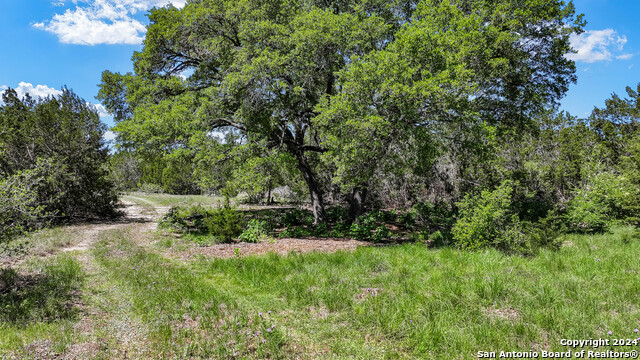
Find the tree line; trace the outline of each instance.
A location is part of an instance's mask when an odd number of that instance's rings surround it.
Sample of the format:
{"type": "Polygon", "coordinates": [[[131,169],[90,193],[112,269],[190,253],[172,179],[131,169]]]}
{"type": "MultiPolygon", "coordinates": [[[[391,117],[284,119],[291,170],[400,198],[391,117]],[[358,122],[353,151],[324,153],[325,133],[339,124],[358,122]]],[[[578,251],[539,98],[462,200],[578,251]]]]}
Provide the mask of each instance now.
{"type": "Polygon", "coordinates": [[[212,185],[214,191],[224,187],[233,171],[224,167],[237,158],[238,147],[258,149],[259,157],[280,156],[292,163],[304,183],[317,223],[326,221],[325,198],[337,194],[349,204],[354,218],[361,214],[366,203],[374,200],[382,178],[394,178],[390,191],[433,175],[433,169],[446,152],[469,159],[466,153],[482,153],[491,137],[532,128],[535,116],[556,103],[575,79],[575,64],[563,55],[570,52],[569,35],[581,32],[584,23],[570,2],[543,0],[526,2],[500,1],[275,1],[192,1],[180,10],[171,6],[152,10],[143,50],[134,54],[134,73],[121,74],[104,71],[99,97],[119,122],[116,129],[122,149],[136,152],[136,159],[155,159],[164,168],[153,175],[169,190],[194,190],[173,174],[191,170],[199,179],[188,182],[202,189],[212,185]],[[221,142],[210,136],[215,131],[238,139],[221,142]]]}
{"type": "Polygon", "coordinates": [[[108,213],[114,201],[113,189],[157,191],[179,194],[247,194],[252,202],[309,201],[316,226],[328,222],[327,204],[344,206],[349,223],[358,223],[367,210],[384,208],[411,209],[428,229],[467,247],[493,245],[506,248],[532,241],[545,242],[544,230],[562,227],[578,232],[604,231],[614,222],[638,223],[640,150],[638,141],[639,89],[628,88],[625,98],[615,95],[584,120],[558,110],[558,103],[577,78],[575,64],[565,56],[573,51],[568,37],[582,33],[586,22],[570,1],[453,0],[391,1],[372,0],[310,1],[288,0],[191,0],[181,10],[170,5],[151,10],[143,49],[133,55],[133,73],[103,72],[98,97],[115,119],[116,152],[109,156],[98,134],[104,131],[93,111],[67,89],[62,97],[36,101],[5,94],[2,130],[30,123],[15,119],[48,119],[48,113],[83,118],[82,131],[56,130],[62,144],[74,143],[71,153],[40,146],[43,125],[34,125],[26,148],[19,138],[0,132],[1,174],[5,182],[24,176],[53,162],[82,184],[86,177],[89,190],[47,203],[42,211],[61,217],[108,213]],[[63,113],[61,103],[74,103],[63,113]],[[86,201],[93,196],[102,196],[100,201],[86,201]]]}
{"type": "Polygon", "coordinates": [[[109,177],[108,163],[109,155],[103,139],[105,125],[100,122],[96,109],[67,88],[63,88],[60,95],[39,99],[35,99],[27,95],[21,98],[14,89],[3,91],[0,107],[0,244],[27,231],[38,229],[51,224],[115,216],[117,198],[113,182],[109,177]]]}

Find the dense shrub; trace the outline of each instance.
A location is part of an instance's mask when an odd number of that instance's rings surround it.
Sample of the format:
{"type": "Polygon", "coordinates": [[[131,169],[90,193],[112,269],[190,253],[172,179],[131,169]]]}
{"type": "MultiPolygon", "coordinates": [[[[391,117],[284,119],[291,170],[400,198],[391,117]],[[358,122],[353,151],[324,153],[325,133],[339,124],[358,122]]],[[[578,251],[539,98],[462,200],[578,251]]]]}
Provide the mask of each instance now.
{"type": "Polygon", "coordinates": [[[348,211],[349,210],[344,207],[340,206],[334,206],[327,209],[327,221],[333,223],[342,222],[347,220],[348,216],[348,211]]]}
{"type": "Polygon", "coordinates": [[[224,205],[218,208],[211,209],[207,209],[199,205],[187,207],[172,207],[160,221],[159,226],[163,228],[170,228],[176,231],[187,233],[212,236],[218,242],[229,242],[242,233],[243,221],[241,213],[236,209],[230,205],[228,199],[224,205]]]}
{"type": "Polygon", "coordinates": [[[439,233],[435,235],[440,241],[450,237],[451,230],[456,220],[454,211],[451,206],[443,202],[437,203],[433,203],[426,201],[415,204],[410,212],[401,216],[402,221],[410,224],[413,220],[413,225],[420,230],[427,233],[432,234],[439,233]]]}
{"type": "Polygon", "coordinates": [[[43,180],[37,170],[27,170],[16,174],[5,179],[0,179],[0,242],[8,240],[27,231],[39,228],[43,225],[47,218],[47,214],[44,210],[44,205],[39,204],[38,197],[38,186],[43,180]]]}
{"type": "Polygon", "coordinates": [[[617,220],[635,222],[640,204],[640,198],[639,189],[630,182],[626,177],[608,173],[602,173],[592,177],[583,187],[576,190],[574,198],[569,202],[567,210],[567,221],[573,231],[589,233],[607,231],[613,222],[617,220]]]}
{"type": "Polygon", "coordinates": [[[535,253],[538,249],[543,248],[558,249],[562,243],[563,235],[567,230],[565,223],[564,218],[555,211],[553,210],[548,212],[546,216],[534,223],[528,222],[523,223],[525,232],[525,236],[526,242],[520,251],[531,254],[535,253]]]}
{"type": "Polygon", "coordinates": [[[313,222],[313,214],[308,211],[296,209],[292,209],[287,211],[283,213],[279,221],[282,226],[287,227],[305,225],[311,225],[313,222]]]}
{"type": "Polygon", "coordinates": [[[229,242],[242,233],[242,216],[237,210],[229,205],[227,200],[224,206],[210,211],[204,219],[204,222],[209,233],[219,240],[225,242],[229,242]]]}
{"type": "Polygon", "coordinates": [[[247,224],[246,229],[240,234],[239,239],[244,242],[255,243],[260,242],[267,238],[268,234],[271,229],[267,221],[256,219],[251,219],[247,224]]]}
{"type": "MultiPolygon", "coordinates": [[[[0,108],[0,178],[18,189],[30,189],[31,194],[35,193],[35,200],[27,202],[34,208],[40,208],[44,210],[43,214],[52,215],[38,221],[51,220],[57,222],[112,216],[116,215],[115,206],[117,199],[114,186],[109,179],[107,170],[108,154],[103,138],[106,127],[100,122],[96,109],[65,87],[60,94],[36,101],[27,96],[21,99],[15,91],[10,89],[3,92],[0,108]],[[32,175],[25,176],[32,169],[32,175]]],[[[19,194],[3,195],[14,198],[19,194]]]]}
{"type": "Polygon", "coordinates": [[[390,212],[372,211],[372,212],[362,215],[350,226],[348,235],[359,240],[368,240],[378,242],[390,239],[392,235],[391,231],[385,226],[386,222],[394,221],[396,217],[395,212],[390,212]]]}
{"type": "Polygon", "coordinates": [[[459,210],[459,216],[452,230],[453,238],[460,247],[471,249],[476,249],[487,246],[493,246],[505,250],[510,250],[522,247],[525,240],[522,227],[517,215],[511,209],[511,201],[514,184],[510,181],[504,181],[498,188],[492,191],[485,190],[475,196],[468,195],[458,204],[459,210]]]}

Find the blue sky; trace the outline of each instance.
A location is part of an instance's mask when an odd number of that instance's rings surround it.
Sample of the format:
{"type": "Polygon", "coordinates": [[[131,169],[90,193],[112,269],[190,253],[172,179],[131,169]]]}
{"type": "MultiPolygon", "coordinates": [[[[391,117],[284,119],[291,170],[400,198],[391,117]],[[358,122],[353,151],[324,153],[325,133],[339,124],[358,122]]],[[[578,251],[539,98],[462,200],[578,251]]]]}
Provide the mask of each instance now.
{"type": "MultiPolygon", "coordinates": [[[[125,72],[132,70],[131,57],[134,51],[140,49],[146,22],[145,11],[154,6],[161,6],[171,3],[178,7],[184,6],[185,0],[0,0],[0,45],[0,90],[10,87],[36,95],[55,94],[64,84],[73,89],[76,93],[90,102],[95,103],[102,70],[125,72]]],[[[586,117],[595,106],[603,106],[605,100],[614,92],[624,96],[626,86],[635,86],[640,80],[640,24],[636,21],[640,10],[640,0],[575,0],[577,11],[585,14],[587,32],[571,40],[579,53],[572,55],[577,64],[578,84],[572,85],[562,104],[562,108],[579,117],[586,117]]],[[[106,114],[102,113],[102,120],[110,126],[113,120],[106,114]]]]}

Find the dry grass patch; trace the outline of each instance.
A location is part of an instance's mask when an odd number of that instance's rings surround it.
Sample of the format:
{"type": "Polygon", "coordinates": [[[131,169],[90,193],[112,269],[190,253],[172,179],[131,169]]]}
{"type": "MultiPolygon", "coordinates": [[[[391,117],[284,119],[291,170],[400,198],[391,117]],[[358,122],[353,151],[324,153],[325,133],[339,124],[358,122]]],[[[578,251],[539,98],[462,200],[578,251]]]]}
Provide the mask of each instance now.
{"type": "Polygon", "coordinates": [[[489,317],[504,320],[513,321],[517,321],[521,319],[521,314],[519,310],[511,307],[503,308],[498,308],[492,307],[487,309],[486,308],[486,313],[489,317]]]}

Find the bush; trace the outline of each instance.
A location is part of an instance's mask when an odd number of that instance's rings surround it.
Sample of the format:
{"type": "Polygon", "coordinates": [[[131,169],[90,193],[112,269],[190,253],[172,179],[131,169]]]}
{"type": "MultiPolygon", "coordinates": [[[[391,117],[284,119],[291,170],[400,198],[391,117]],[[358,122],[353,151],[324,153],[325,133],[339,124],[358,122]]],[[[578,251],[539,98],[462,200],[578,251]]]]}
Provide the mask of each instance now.
{"type": "Polygon", "coordinates": [[[374,211],[370,213],[362,215],[353,223],[349,229],[349,235],[358,240],[370,240],[375,242],[379,242],[391,238],[392,234],[390,230],[384,225],[384,221],[392,219],[395,219],[395,213],[387,213],[378,211],[374,211]]]}
{"type": "Polygon", "coordinates": [[[277,237],[284,238],[299,238],[311,236],[313,235],[313,232],[309,229],[302,227],[291,227],[285,229],[277,235],[279,236],[277,237]]]}
{"type": "Polygon", "coordinates": [[[255,243],[260,242],[267,238],[268,238],[268,233],[271,229],[266,221],[257,219],[251,219],[248,223],[246,229],[240,234],[239,239],[244,242],[255,243]]]}
{"type": "Polygon", "coordinates": [[[38,170],[27,170],[5,179],[0,179],[0,242],[5,242],[27,231],[33,230],[42,227],[48,217],[43,205],[38,202],[38,186],[43,180],[38,170]]]}
{"type": "Polygon", "coordinates": [[[607,231],[614,221],[618,220],[635,223],[637,218],[640,205],[640,196],[638,188],[628,181],[626,177],[608,173],[601,173],[591,178],[584,187],[576,190],[574,198],[569,202],[566,217],[568,223],[573,231],[588,233],[601,232],[607,231]]]}
{"type": "Polygon", "coordinates": [[[207,216],[209,211],[199,205],[196,205],[188,207],[174,206],[169,209],[167,213],[163,216],[159,222],[159,227],[164,228],[169,228],[181,232],[206,232],[207,230],[204,225],[203,220],[205,216],[207,216]]]}
{"type": "Polygon", "coordinates": [[[485,190],[476,196],[467,195],[462,201],[458,203],[459,211],[458,219],[452,229],[453,238],[460,247],[471,249],[476,249],[488,246],[492,246],[507,251],[516,251],[524,246],[525,240],[521,223],[511,207],[512,201],[513,183],[505,180],[496,190],[490,191],[485,190]]]}
{"type": "Polygon", "coordinates": [[[210,211],[204,220],[209,233],[221,241],[229,242],[242,233],[242,218],[240,213],[234,208],[230,206],[227,200],[223,207],[210,211]]]}
{"type": "Polygon", "coordinates": [[[313,216],[311,212],[297,209],[292,209],[282,214],[279,222],[283,227],[287,227],[305,225],[311,225],[314,220],[313,216]]]}
{"type": "Polygon", "coordinates": [[[535,253],[538,249],[542,248],[559,249],[562,244],[563,235],[567,229],[563,217],[558,214],[553,210],[548,212],[546,216],[542,218],[536,223],[524,223],[526,243],[522,250],[531,254],[535,253]]]}
{"type": "Polygon", "coordinates": [[[326,214],[327,212],[327,221],[332,223],[336,223],[345,221],[347,219],[348,215],[348,211],[346,208],[339,206],[335,206],[327,209],[326,214]]]}
{"type": "Polygon", "coordinates": [[[213,236],[217,242],[229,242],[242,233],[242,216],[240,212],[229,204],[229,200],[227,199],[222,207],[209,210],[199,205],[187,207],[172,207],[160,221],[158,226],[186,233],[213,236]]]}
{"type": "Polygon", "coordinates": [[[60,94],[35,101],[21,100],[15,90],[9,89],[3,93],[0,105],[0,129],[7,129],[11,131],[0,131],[0,145],[2,159],[0,169],[0,178],[8,179],[16,176],[20,177],[21,172],[33,170],[38,174],[38,180],[29,185],[37,195],[35,207],[42,206],[45,212],[54,216],[48,219],[58,222],[116,216],[115,206],[117,199],[113,183],[109,180],[107,168],[109,155],[103,139],[106,128],[100,121],[96,109],[65,87],[60,94]]]}
{"type": "Polygon", "coordinates": [[[451,207],[444,203],[437,203],[435,204],[428,202],[418,203],[413,206],[412,211],[407,214],[402,216],[401,219],[409,225],[412,223],[422,230],[430,233],[439,232],[444,236],[450,233],[454,223],[456,222],[455,213],[451,207]]]}

